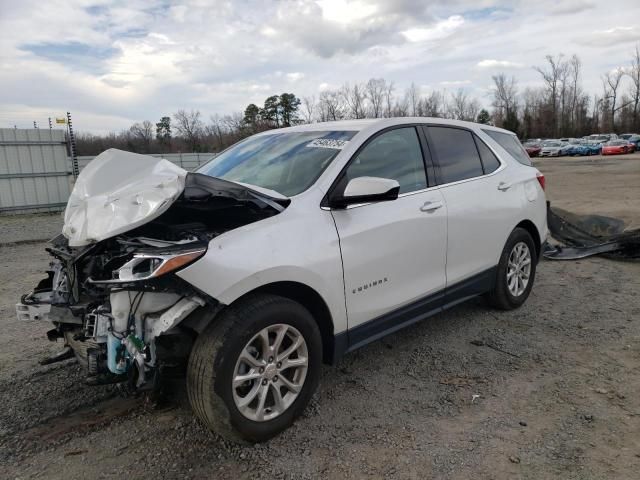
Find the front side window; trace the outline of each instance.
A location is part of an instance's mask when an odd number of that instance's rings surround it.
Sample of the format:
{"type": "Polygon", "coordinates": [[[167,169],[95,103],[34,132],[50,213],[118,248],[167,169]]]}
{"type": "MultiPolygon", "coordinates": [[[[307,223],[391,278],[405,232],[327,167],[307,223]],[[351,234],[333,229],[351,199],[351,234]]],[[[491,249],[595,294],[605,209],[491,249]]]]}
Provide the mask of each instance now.
{"type": "MultiPolygon", "coordinates": [[[[499,144],[503,148],[515,159],[520,163],[524,165],[531,166],[532,164],[529,156],[515,134],[509,134],[492,130],[487,130],[483,129],[483,131],[499,144]]],[[[543,145],[548,146],[559,147],[563,145],[555,141],[553,145],[543,145]]]]}
{"type": "Polygon", "coordinates": [[[481,161],[471,132],[460,129],[447,127],[429,126],[430,145],[435,149],[440,169],[440,183],[449,183],[476,177],[484,175],[481,161]]]}
{"type": "Polygon", "coordinates": [[[345,185],[351,179],[364,176],[385,178],[397,180],[400,185],[399,194],[423,189],[427,187],[426,176],[420,143],[414,126],[394,129],[381,134],[368,143],[357,155],[347,168],[345,185]]]}
{"type": "Polygon", "coordinates": [[[244,183],[272,190],[286,196],[296,195],[309,188],[348,142],[358,132],[352,131],[310,131],[302,132],[272,133],[251,137],[231,147],[198,169],[196,172],[230,181],[244,183]]]}

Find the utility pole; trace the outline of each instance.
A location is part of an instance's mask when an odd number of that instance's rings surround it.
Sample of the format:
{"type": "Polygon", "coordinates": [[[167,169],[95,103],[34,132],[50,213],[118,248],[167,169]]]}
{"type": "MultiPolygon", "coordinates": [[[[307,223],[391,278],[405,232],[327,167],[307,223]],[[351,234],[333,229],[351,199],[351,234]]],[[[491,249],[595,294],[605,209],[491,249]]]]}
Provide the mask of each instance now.
{"type": "Polygon", "coordinates": [[[75,137],[73,131],[71,116],[70,112],[67,112],[67,123],[68,127],[69,139],[70,151],[72,159],[72,171],[74,178],[77,178],[79,174],[78,162],[77,158],[75,137]]]}

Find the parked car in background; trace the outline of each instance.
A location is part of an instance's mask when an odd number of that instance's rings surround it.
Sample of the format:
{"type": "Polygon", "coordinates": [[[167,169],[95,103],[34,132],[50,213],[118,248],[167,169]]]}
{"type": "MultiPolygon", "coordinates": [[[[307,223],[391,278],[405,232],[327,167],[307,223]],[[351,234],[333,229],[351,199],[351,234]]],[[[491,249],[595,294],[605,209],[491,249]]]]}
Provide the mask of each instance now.
{"type": "Polygon", "coordinates": [[[602,155],[610,155],[623,154],[630,153],[632,148],[626,140],[613,140],[604,144],[602,148],[602,155]]]}
{"type": "Polygon", "coordinates": [[[634,146],[634,151],[640,151],[640,135],[638,134],[623,134],[619,137],[627,141],[634,146]]]}
{"type": "Polygon", "coordinates": [[[593,134],[588,136],[588,138],[590,142],[599,143],[605,143],[611,140],[617,139],[617,137],[614,133],[614,138],[609,134],[593,134]]]}
{"type": "Polygon", "coordinates": [[[592,142],[587,142],[582,145],[584,145],[589,148],[590,152],[590,155],[600,155],[602,152],[602,143],[592,142]]]}
{"type": "Polygon", "coordinates": [[[540,154],[541,148],[540,144],[532,142],[527,142],[523,145],[529,157],[536,157],[540,154]]]}
{"type": "Polygon", "coordinates": [[[571,156],[585,156],[592,155],[592,151],[589,145],[585,143],[580,143],[576,144],[571,144],[569,150],[567,154],[571,156]]]}
{"type": "Polygon", "coordinates": [[[539,153],[539,157],[555,157],[567,155],[572,146],[567,143],[562,142],[558,140],[550,140],[542,143],[541,147],[541,151],[539,153]]]}

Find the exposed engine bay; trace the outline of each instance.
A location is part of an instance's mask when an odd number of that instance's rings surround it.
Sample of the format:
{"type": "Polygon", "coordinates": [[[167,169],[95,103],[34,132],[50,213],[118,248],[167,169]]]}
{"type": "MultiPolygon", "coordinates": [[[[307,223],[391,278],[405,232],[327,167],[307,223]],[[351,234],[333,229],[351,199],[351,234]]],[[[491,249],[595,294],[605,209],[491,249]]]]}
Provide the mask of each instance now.
{"type": "Polygon", "coordinates": [[[277,214],[288,205],[289,199],[271,197],[249,187],[196,173],[184,174],[182,192],[155,218],[126,232],[98,241],[79,242],[87,245],[73,246],[63,233],[54,238],[47,250],[53,258],[46,276],[31,293],[24,295],[16,307],[18,318],[49,320],[55,327],[46,334],[50,340],[64,339],[66,350],[42,363],[52,363],[75,355],[87,368],[87,381],[90,385],[128,381],[135,388],[153,385],[163,368],[180,367],[186,360],[197,332],[221,305],[174,274],[196,261],[205,254],[210,240],[225,232],[277,214]]]}

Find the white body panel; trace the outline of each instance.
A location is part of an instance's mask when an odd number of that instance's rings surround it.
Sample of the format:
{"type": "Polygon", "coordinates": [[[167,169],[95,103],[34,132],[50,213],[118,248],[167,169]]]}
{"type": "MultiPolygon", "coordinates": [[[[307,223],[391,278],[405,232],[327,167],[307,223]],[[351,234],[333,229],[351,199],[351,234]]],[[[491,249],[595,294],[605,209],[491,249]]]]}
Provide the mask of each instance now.
{"type": "Polygon", "coordinates": [[[113,149],[109,149],[100,154],[85,167],[78,177],[67,204],[62,232],[68,238],[70,246],[81,246],[100,241],[133,229],[154,219],[167,210],[183,191],[186,171],[166,160],[113,149]]]}
{"type": "Polygon", "coordinates": [[[320,294],[329,308],[334,324],[334,334],[344,331],[347,327],[342,278],[342,266],[339,242],[334,223],[329,211],[322,210],[319,206],[323,193],[313,189],[304,196],[300,196],[283,212],[273,217],[229,231],[213,239],[204,257],[177,274],[223,304],[229,304],[243,295],[261,286],[277,282],[298,282],[310,287],[320,294]]]}
{"type": "Polygon", "coordinates": [[[398,200],[363,205],[332,212],[340,238],[343,259],[346,302],[350,328],[354,327],[410,303],[445,287],[445,266],[447,239],[446,211],[441,193],[437,188],[402,195],[398,200]],[[443,206],[432,211],[420,210],[428,201],[432,205],[438,203],[443,206]]]}
{"type": "Polygon", "coordinates": [[[534,223],[543,242],[547,234],[545,196],[536,179],[537,169],[519,163],[481,130],[495,127],[434,118],[439,125],[449,124],[470,129],[489,145],[503,165],[490,175],[402,195],[396,200],[331,211],[320,206],[326,193],[351,157],[371,135],[389,126],[431,122],[427,117],[339,122],[291,127],[290,131],[329,130],[358,130],[310,189],[291,198],[291,203],[281,214],[227,232],[213,239],[205,256],[178,273],[180,277],[222,303],[228,305],[252,290],[276,282],[297,282],[312,288],[323,298],[331,313],[335,335],[496,265],[509,233],[524,219],[534,223]],[[442,202],[442,207],[431,213],[419,211],[426,201],[442,202]],[[358,288],[381,280],[384,285],[372,287],[370,292],[358,294],[358,288]],[[497,188],[501,182],[511,185],[506,191],[497,188]]]}

